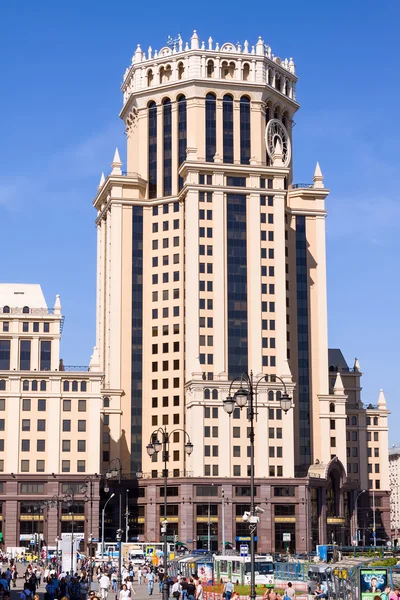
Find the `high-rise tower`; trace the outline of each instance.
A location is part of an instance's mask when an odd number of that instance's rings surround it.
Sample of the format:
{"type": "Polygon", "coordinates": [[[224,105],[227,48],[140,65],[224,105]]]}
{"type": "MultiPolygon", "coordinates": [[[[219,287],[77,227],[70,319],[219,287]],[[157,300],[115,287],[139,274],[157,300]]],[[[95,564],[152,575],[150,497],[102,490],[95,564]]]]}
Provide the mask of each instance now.
{"type": "MultiPolygon", "coordinates": [[[[195,496],[186,478],[224,477],[224,488],[248,476],[248,426],[245,411],[236,410],[231,419],[221,408],[231,380],[245,371],[279,376],[293,397],[293,409],[283,414],[276,399],[283,389],[280,383],[259,386],[256,431],[256,475],[264,498],[282,494],[285,485],[300,485],[292,502],[304,501],[310,477],[319,480],[317,519],[325,519],[323,481],[330,499],[342,492],[346,479],[346,395],[339,379],[330,394],[328,362],[325,240],[325,199],[328,193],[318,163],[311,184],[293,184],[293,117],[298,108],[294,60],[279,59],[260,37],[255,45],[202,43],[195,31],[187,44],[180,39],[158,51],[137,49],[123,78],[123,118],[127,139],[127,165],[125,173],[117,150],[109,177],[102,176],[94,205],[97,211],[98,247],[98,282],[97,343],[99,367],[106,374],[102,456],[104,469],[115,456],[120,457],[126,472],[142,469],[155,487],[163,467],[158,454],[150,458],[145,450],[156,427],[188,430],[195,449],[191,457],[185,457],[183,432],[176,431],[171,441],[169,469],[181,499],[195,496]],[[337,426],[333,435],[329,426],[337,417],[337,426]],[[330,414],[329,405],[335,404],[335,419],[330,414]]],[[[147,501],[144,532],[157,531],[158,514],[147,501]]],[[[332,519],[345,509],[337,500],[331,502],[332,519]]],[[[308,507],[292,527],[304,528],[308,507]]],[[[195,533],[186,529],[182,536],[192,537],[195,533]]],[[[277,509],[275,522],[285,517],[277,509]]],[[[299,546],[307,547],[310,534],[299,546]]],[[[148,498],[159,497],[154,488],[148,498]]]]}

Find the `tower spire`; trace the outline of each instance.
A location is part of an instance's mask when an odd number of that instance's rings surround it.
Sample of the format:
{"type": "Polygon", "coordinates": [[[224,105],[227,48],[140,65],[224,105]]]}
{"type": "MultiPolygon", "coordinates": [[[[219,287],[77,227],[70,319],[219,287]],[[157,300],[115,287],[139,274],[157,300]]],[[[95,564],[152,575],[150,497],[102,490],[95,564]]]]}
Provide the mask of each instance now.
{"type": "Polygon", "coordinates": [[[114,156],[113,161],[111,164],[112,170],[111,174],[114,175],[122,175],[122,173],[121,166],[122,168],[122,163],[120,159],[118,148],[116,148],[114,156]]]}
{"type": "Polygon", "coordinates": [[[314,188],[324,188],[323,180],[324,180],[320,167],[319,162],[317,162],[313,178],[314,184],[314,188]]]}

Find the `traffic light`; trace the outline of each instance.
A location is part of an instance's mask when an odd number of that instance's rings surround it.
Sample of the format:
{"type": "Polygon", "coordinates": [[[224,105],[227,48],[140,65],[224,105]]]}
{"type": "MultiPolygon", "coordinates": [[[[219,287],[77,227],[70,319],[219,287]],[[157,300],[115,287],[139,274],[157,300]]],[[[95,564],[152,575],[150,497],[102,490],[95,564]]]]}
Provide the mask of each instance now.
{"type": "Polygon", "coordinates": [[[121,542],[122,538],[123,531],[122,529],[118,529],[116,533],[116,538],[118,542],[121,542]]]}
{"type": "Polygon", "coordinates": [[[0,534],[0,543],[3,543],[3,535],[1,531],[0,534]]]}

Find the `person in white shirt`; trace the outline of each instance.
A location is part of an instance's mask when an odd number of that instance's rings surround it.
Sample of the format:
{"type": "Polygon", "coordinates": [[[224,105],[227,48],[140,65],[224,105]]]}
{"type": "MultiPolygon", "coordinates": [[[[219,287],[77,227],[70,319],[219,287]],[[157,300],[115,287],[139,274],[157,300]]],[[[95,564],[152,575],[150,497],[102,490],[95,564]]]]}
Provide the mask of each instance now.
{"type": "Polygon", "coordinates": [[[108,576],[104,573],[100,576],[99,582],[99,586],[101,594],[102,600],[107,600],[107,598],[110,586],[110,580],[108,576]]]}
{"type": "Polygon", "coordinates": [[[199,579],[197,579],[195,584],[196,586],[196,593],[195,600],[203,600],[203,589],[201,583],[199,579]]]}
{"type": "Polygon", "coordinates": [[[171,588],[172,596],[178,600],[179,600],[181,594],[182,588],[180,583],[178,579],[175,576],[174,581],[174,583],[171,588]]]}

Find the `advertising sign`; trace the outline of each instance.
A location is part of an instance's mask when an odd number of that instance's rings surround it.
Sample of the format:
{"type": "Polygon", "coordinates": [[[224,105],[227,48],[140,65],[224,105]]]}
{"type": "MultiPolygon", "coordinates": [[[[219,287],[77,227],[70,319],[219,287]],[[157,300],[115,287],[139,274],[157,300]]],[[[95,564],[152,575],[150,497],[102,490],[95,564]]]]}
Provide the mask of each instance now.
{"type": "Polygon", "coordinates": [[[197,573],[200,580],[202,584],[207,585],[212,585],[213,581],[213,566],[212,562],[206,562],[202,563],[197,563],[197,573]]]}
{"type": "Polygon", "coordinates": [[[375,568],[372,567],[368,568],[360,568],[360,600],[374,600],[375,596],[380,596],[384,590],[388,582],[387,569],[377,567],[375,568]]]}

